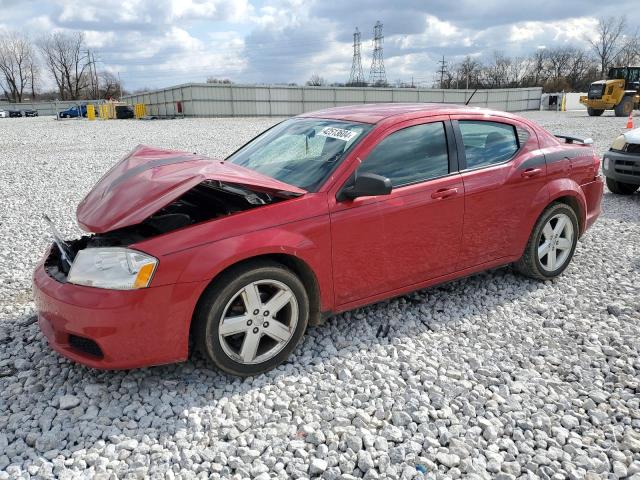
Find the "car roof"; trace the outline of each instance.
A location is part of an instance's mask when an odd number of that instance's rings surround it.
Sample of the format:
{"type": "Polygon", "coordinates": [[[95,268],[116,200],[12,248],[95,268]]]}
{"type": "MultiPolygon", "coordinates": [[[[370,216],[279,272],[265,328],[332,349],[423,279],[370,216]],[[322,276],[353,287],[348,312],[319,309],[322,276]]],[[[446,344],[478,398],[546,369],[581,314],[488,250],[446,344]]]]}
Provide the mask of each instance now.
{"type": "Polygon", "coordinates": [[[492,115],[513,118],[518,117],[507,113],[488,109],[457,104],[431,103],[380,103],[376,104],[364,104],[336,107],[305,113],[299,117],[324,118],[374,124],[393,117],[402,117],[406,119],[428,116],[455,114],[475,114],[492,115]]]}

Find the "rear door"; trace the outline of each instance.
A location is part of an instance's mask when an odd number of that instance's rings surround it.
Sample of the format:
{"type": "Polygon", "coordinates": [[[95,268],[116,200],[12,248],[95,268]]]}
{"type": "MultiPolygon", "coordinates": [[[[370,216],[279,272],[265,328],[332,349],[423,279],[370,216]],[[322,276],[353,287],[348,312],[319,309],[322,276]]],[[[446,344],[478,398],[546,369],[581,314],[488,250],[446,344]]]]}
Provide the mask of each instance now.
{"type": "Polygon", "coordinates": [[[533,221],[534,210],[548,198],[545,187],[547,170],[544,155],[539,149],[535,132],[529,126],[512,119],[474,115],[452,116],[457,142],[461,174],[465,190],[465,206],[462,248],[458,266],[460,270],[520,254],[530,233],[530,225],[533,221]]]}
{"type": "Polygon", "coordinates": [[[357,169],[358,173],[375,173],[391,179],[393,188],[390,195],[357,198],[353,200],[338,201],[330,196],[330,208],[333,254],[334,284],[337,305],[342,305],[413,285],[454,271],[458,259],[462,227],[464,201],[462,180],[457,172],[454,135],[447,117],[403,123],[395,126],[368,152],[363,152],[363,160],[357,169]]]}

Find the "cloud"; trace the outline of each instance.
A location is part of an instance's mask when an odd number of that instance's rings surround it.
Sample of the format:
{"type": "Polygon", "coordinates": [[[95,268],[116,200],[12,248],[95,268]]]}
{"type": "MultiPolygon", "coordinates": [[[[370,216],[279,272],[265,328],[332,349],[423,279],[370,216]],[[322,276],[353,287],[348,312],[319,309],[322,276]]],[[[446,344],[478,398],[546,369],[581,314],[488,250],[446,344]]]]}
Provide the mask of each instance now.
{"type": "Polygon", "coordinates": [[[371,63],[373,26],[378,19],[384,23],[384,59],[389,81],[414,79],[429,83],[443,55],[453,64],[468,55],[486,59],[496,51],[515,56],[526,55],[538,48],[559,45],[586,46],[585,37],[592,35],[598,17],[624,13],[630,26],[640,24],[640,12],[635,6],[636,0],[622,0],[614,5],[595,0],[544,0],[514,4],[511,0],[462,0],[452,3],[448,0],[405,0],[394,2],[384,0],[200,0],[0,0],[0,30],[10,28],[28,32],[35,38],[44,32],[82,30],[101,68],[120,72],[128,88],[161,86],[203,80],[208,76],[226,77],[238,82],[268,83],[275,82],[305,82],[314,72],[331,81],[347,81],[351,66],[353,30],[357,25],[362,33],[362,67],[367,77],[371,63]]]}
{"type": "Polygon", "coordinates": [[[104,30],[160,30],[169,25],[177,25],[184,21],[223,21],[238,22],[247,20],[252,11],[252,7],[247,0],[129,0],[125,1],[117,0],[55,0],[53,16],[59,25],[68,28],[104,30]]]}

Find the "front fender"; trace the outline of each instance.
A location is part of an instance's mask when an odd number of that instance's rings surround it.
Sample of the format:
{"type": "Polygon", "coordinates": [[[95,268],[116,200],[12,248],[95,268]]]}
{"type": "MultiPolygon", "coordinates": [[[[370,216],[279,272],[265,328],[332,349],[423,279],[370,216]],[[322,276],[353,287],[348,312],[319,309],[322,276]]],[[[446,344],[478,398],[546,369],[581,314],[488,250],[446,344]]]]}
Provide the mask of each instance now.
{"type": "Polygon", "coordinates": [[[297,258],[306,264],[314,273],[318,282],[322,311],[329,310],[333,307],[332,271],[331,266],[330,235],[328,218],[317,217],[310,219],[227,238],[192,249],[177,283],[194,282],[213,279],[223,271],[233,265],[252,258],[267,255],[286,255],[297,258]]]}

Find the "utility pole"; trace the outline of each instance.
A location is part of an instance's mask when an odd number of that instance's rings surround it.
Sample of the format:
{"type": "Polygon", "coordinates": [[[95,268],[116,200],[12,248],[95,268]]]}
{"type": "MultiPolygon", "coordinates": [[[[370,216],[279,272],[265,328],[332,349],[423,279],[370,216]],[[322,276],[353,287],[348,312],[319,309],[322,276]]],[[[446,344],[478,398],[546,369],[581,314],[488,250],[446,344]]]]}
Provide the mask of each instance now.
{"type": "Polygon", "coordinates": [[[443,89],[444,87],[444,75],[447,71],[447,63],[444,56],[443,55],[442,60],[441,59],[438,63],[442,64],[441,65],[439,72],[440,72],[440,88],[443,89]]]}
{"type": "Polygon", "coordinates": [[[353,35],[354,39],[353,48],[353,58],[351,72],[349,81],[347,85],[354,86],[364,86],[365,82],[362,68],[361,59],[361,35],[357,26],[353,35]]]}
{"type": "Polygon", "coordinates": [[[369,83],[374,86],[378,85],[381,86],[386,86],[387,84],[386,74],[383,59],[383,40],[384,38],[382,32],[383,24],[379,21],[377,21],[374,27],[374,36],[373,43],[374,47],[373,52],[373,57],[370,72],[370,78],[369,83]]]}
{"type": "Polygon", "coordinates": [[[96,98],[99,97],[99,77],[98,77],[94,54],[92,52],[92,57],[93,73],[95,77],[95,84],[94,99],[98,99],[96,98]]]}
{"type": "Polygon", "coordinates": [[[99,95],[99,82],[94,54],[89,50],[86,51],[87,58],[87,62],[89,67],[90,85],[91,88],[90,95],[92,99],[96,99],[99,95]]]}
{"type": "Polygon", "coordinates": [[[86,51],[87,58],[87,62],[89,67],[90,85],[90,92],[89,97],[93,97],[95,89],[94,88],[94,77],[92,67],[92,63],[91,54],[89,50],[86,51]]]}

